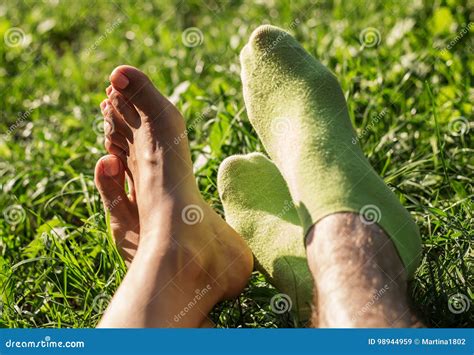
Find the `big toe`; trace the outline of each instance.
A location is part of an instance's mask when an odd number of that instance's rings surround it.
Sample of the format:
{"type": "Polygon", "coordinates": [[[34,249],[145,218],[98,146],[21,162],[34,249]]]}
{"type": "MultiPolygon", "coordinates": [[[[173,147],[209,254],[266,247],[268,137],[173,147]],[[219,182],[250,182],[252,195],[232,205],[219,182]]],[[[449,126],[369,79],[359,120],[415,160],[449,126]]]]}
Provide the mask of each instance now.
{"type": "Polygon", "coordinates": [[[95,182],[105,207],[110,212],[111,218],[111,224],[116,227],[123,223],[128,223],[130,220],[130,201],[125,191],[125,171],[122,163],[120,159],[113,155],[108,155],[103,157],[97,162],[95,170],[95,182]]]}
{"type": "Polygon", "coordinates": [[[146,74],[134,67],[126,65],[122,65],[114,69],[110,76],[111,86],[119,92],[140,111],[151,118],[163,111],[163,108],[169,105],[172,105],[155,87],[146,74]]]}

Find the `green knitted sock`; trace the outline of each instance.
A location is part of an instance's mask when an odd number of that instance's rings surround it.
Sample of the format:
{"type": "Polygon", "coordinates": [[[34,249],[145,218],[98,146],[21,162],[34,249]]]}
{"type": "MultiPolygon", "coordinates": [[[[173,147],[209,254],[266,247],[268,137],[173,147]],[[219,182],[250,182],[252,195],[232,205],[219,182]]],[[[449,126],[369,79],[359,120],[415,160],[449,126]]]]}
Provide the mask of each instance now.
{"type": "Polygon", "coordinates": [[[253,32],[248,43],[241,52],[242,79],[245,102],[250,120],[272,160],[277,166],[287,183],[306,235],[311,226],[327,215],[339,212],[358,212],[363,222],[369,224],[378,223],[392,240],[410,277],[418,266],[421,247],[418,229],[410,215],[370,165],[357,143],[356,136],[350,121],[344,95],[336,78],[331,72],[313,57],[288,33],[272,26],[261,26],[253,32]]]}
{"type": "MultiPolygon", "coordinates": [[[[253,251],[257,269],[269,278],[273,285],[281,292],[290,297],[293,310],[302,322],[310,318],[311,311],[312,290],[313,280],[307,265],[306,256],[299,218],[293,204],[286,184],[277,168],[270,160],[260,153],[232,156],[224,160],[220,166],[218,176],[218,189],[224,208],[226,220],[247,242],[253,251]]],[[[272,305],[278,312],[279,304],[272,305]]]]}

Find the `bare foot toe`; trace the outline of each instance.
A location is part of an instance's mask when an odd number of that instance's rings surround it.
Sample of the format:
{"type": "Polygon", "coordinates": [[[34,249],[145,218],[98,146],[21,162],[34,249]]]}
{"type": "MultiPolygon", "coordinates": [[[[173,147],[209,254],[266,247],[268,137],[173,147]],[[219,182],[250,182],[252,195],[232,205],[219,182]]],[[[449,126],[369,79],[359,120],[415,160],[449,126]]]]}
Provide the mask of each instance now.
{"type": "Polygon", "coordinates": [[[129,265],[135,254],[138,246],[139,236],[138,212],[135,203],[131,201],[125,192],[125,187],[124,183],[125,177],[124,168],[119,158],[113,155],[103,156],[97,163],[95,170],[95,183],[101,196],[105,209],[109,211],[110,215],[110,225],[113,236],[117,246],[127,265],[129,265]]]}

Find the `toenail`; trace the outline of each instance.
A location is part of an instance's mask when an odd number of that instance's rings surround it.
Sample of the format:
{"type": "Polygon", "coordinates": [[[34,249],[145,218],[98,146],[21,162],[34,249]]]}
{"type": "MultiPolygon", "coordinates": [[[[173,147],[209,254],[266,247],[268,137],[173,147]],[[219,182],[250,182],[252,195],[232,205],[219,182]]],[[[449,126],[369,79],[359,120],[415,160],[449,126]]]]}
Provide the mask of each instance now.
{"type": "Polygon", "coordinates": [[[112,177],[116,176],[119,172],[120,167],[120,163],[118,159],[116,158],[111,157],[107,157],[104,162],[103,169],[104,174],[107,176],[112,177]]]}
{"type": "Polygon", "coordinates": [[[129,79],[124,75],[118,71],[114,73],[113,78],[113,83],[116,87],[120,89],[124,89],[128,86],[129,82],[129,79]]]}

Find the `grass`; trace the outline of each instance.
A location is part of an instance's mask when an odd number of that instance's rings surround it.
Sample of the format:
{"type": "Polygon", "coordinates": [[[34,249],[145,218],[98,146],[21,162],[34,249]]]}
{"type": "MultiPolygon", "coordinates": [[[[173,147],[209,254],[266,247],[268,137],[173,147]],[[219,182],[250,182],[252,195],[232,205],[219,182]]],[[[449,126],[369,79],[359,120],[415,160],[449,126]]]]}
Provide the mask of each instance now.
{"type": "MultiPolygon", "coordinates": [[[[101,204],[93,183],[93,166],[103,152],[99,103],[103,99],[108,75],[115,66],[126,63],[142,68],[165,94],[174,96],[187,122],[197,181],[207,201],[221,211],[215,183],[218,165],[228,155],[264,150],[246,116],[241,91],[238,54],[252,30],[260,23],[270,23],[289,29],[306,48],[337,74],[347,98],[350,112],[365,154],[418,222],[423,240],[423,261],[410,288],[413,305],[427,325],[435,327],[464,327],[474,325],[473,311],[465,309],[473,300],[473,171],[472,118],[474,93],[471,81],[474,68],[472,57],[472,15],[466,1],[294,1],[210,1],[192,0],[184,2],[142,1],[5,1],[0,6],[0,38],[10,41],[0,45],[1,124],[0,128],[0,267],[1,327],[94,327],[126,271],[107,233],[101,204]],[[182,32],[189,27],[197,27],[203,34],[203,42],[192,48],[183,45],[182,32]],[[10,28],[19,28],[21,40],[17,44],[10,28]],[[369,32],[364,46],[360,34],[369,32]]],[[[212,314],[219,327],[291,327],[297,325],[289,315],[273,314],[268,300],[277,293],[260,274],[255,273],[246,291],[235,301],[219,304],[212,314]]]]}

